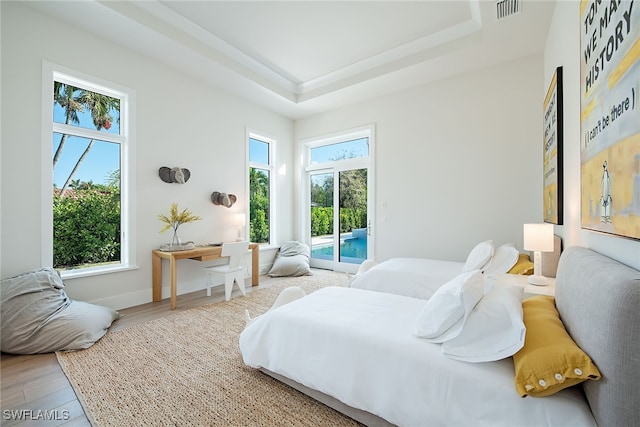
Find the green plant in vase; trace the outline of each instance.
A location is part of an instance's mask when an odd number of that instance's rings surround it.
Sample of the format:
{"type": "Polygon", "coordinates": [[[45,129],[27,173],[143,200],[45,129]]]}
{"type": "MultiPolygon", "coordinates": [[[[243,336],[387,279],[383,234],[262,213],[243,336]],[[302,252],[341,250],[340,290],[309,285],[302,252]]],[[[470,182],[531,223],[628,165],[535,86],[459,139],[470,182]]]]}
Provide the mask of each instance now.
{"type": "Polygon", "coordinates": [[[170,209],[169,216],[162,214],[158,215],[158,219],[166,225],[158,232],[162,233],[169,229],[173,229],[173,235],[171,245],[173,247],[183,246],[177,232],[180,225],[186,223],[194,222],[202,219],[201,217],[193,214],[186,208],[180,212],[179,211],[177,203],[172,203],[170,209]]]}

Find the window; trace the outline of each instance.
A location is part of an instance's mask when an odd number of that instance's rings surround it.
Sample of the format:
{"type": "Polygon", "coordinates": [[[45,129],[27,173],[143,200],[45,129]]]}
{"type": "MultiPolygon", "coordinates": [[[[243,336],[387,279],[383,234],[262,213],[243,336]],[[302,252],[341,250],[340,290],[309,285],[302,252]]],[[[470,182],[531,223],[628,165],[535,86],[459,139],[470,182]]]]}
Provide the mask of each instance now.
{"type": "Polygon", "coordinates": [[[51,170],[49,183],[43,182],[43,195],[51,209],[43,223],[49,225],[51,230],[43,247],[51,248],[43,254],[45,265],[51,265],[67,277],[100,273],[127,268],[133,265],[133,240],[131,235],[133,211],[129,198],[131,182],[131,126],[129,113],[133,97],[130,91],[84,76],[46,64],[44,75],[45,122],[50,130],[47,141],[48,164],[43,163],[45,171],[51,170]]]}
{"type": "Polygon", "coordinates": [[[273,140],[250,132],[248,138],[249,163],[248,165],[249,185],[249,240],[256,243],[270,243],[274,241],[273,200],[274,174],[273,162],[275,145],[273,140]]]}
{"type": "Polygon", "coordinates": [[[323,163],[348,159],[365,158],[369,156],[369,138],[367,137],[350,140],[331,143],[324,145],[320,145],[310,148],[310,165],[317,165],[323,163]]]}

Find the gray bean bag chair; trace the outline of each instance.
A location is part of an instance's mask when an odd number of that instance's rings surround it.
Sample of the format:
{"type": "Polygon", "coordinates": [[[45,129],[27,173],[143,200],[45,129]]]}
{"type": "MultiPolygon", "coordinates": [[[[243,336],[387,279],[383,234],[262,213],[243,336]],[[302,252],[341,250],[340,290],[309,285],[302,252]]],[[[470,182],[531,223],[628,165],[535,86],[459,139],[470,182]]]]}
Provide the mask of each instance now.
{"type": "Polygon", "coordinates": [[[20,354],[46,353],[61,350],[76,350],[88,348],[104,335],[114,320],[119,317],[118,312],[110,308],[69,299],[63,289],[64,285],[57,271],[52,268],[43,268],[14,277],[2,280],[0,291],[1,315],[0,324],[1,352],[20,354]]]}
{"type": "Polygon", "coordinates": [[[309,246],[304,243],[295,241],[290,241],[282,244],[277,254],[271,269],[268,273],[268,276],[273,277],[300,276],[313,275],[309,265],[310,251],[309,246]]]}

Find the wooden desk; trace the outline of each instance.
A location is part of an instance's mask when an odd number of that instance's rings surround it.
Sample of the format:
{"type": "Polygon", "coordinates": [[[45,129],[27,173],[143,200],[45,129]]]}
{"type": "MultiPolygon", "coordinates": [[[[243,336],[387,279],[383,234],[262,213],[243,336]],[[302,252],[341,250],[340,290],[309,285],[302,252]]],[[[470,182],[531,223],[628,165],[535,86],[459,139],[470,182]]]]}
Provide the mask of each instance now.
{"type": "MultiPolygon", "coordinates": [[[[179,251],[170,251],[152,250],[152,301],[157,302],[162,301],[162,259],[169,259],[170,275],[171,301],[171,309],[176,309],[177,291],[177,276],[176,261],[180,259],[190,259],[200,261],[206,261],[221,258],[222,246],[204,246],[202,247],[197,247],[191,250],[179,251]]],[[[252,286],[257,286],[259,283],[259,246],[255,243],[250,243],[249,248],[252,252],[252,286]]]]}

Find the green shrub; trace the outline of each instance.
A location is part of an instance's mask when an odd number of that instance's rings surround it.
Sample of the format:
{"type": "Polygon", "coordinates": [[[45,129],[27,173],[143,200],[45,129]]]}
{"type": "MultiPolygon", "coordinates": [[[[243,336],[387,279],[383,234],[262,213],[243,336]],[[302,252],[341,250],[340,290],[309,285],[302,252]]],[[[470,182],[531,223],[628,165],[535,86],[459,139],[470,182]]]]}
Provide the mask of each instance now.
{"type": "MultiPolygon", "coordinates": [[[[311,233],[312,237],[333,234],[333,208],[329,207],[311,207],[311,233]]],[[[340,233],[350,232],[355,228],[366,228],[366,219],[367,213],[365,208],[340,208],[340,233]]]]}
{"type": "Polygon", "coordinates": [[[118,189],[103,188],[101,189],[75,190],[62,197],[58,194],[54,194],[53,201],[53,211],[54,267],[62,269],[102,263],[120,261],[120,201],[118,189]]]}

